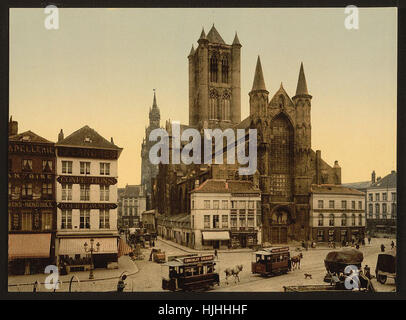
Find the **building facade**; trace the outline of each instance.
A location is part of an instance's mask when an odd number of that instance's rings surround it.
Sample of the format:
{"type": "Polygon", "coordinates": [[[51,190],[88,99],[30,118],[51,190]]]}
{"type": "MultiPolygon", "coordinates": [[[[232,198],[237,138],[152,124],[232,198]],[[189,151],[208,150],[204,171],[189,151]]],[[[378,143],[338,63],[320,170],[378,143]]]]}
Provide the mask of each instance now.
{"type": "Polygon", "coordinates": [[[151,202],[152,196],[152,183],[153,179],[157,176],[158,172],[158,165],[151,163],[149,159],[149,153],[151,148],[155,142],[149,140],[150,133],[155,129],[160,128],[160,111],[157,104],[156,99],[156,94],[154,89],[153,104],[149,111],[149,124],[145,131],[145,136],[142,143],[141,150],[141,158],[142,162],[141,167],[141,184],[145,190],[145,194],[147,198],[147,209],[150,209],[152,206],[151,202]]]}
{"type": "Polygon", "coordinates": [[[208,179],[201,185],[196,187],[191,193],[191,227],[193,231],[191,241],[195,249],[202,249],[246,248],[261,243],[261,197],[259,188],[249,181],[221,180],[208,179]]]}
{"type": "Polygon", "coordinates": [[[372,180],[345,184],[345,186],[356,189],[365,193],[365,198],[366,208],[365,212],[366,224],[366,232],[372,236],[374,235],[379,236],[392,235],[396,234],[397,208],[397,179],[396,172],[394,170],[383,178],[377,177],[374,170],[371,175],[371,179],[372,180]]]}
{"type": "Polygon", "coordinates": [[[86,125],[65,138],[61,129],[56,146],[57,176],[56,180],[57,220],[57,239],[56,244],[59,264],[63,263],[71,267],[87,265],[92,263],[89,259],[89,253],[85,249],[85,244],[90,245],[92,238],[99,251],[93,253],[95,267],[106,267],[113,268],[117,267],[118,240],[117,221],[117,187],[118,169],[117,162],[122,150],[113,143],[113,138],[110,142],[86,125]]]}
{"type": "Polygon", "coordinates": [[[397,206],[397,178],[396,171],[393,170],[390,174],[382,178],[378,177],[376,181],[369,186],[366,191],[367,197],[367,230],[373,235],[379,235],[396,234],[397,206]]]}
{"type": "Polygon", "coordinates": [[[354,239],[364,239],[365,235],[365,194],[360,191],[346,187],[334,185],[311,185],[310,205],[311,209],[310,218],[311,240],[318,242],[350,242],[354,239]]]}
{"type": "Polygon", "coordinates": [[[146,205],[147,201],[145,189],[144,185],[126,185],[126,188],[120,188],[118,195],[118,224],[120,228],[128,228],[139,227],[139,224],[142,220],[142,213],[146,211],[146,205]]]}
{"type": "MultiPolygon", "coordinates": [[[[283,243],[293,240],[309,240],[311,235],[310,226],[310,184],[341,184],[341,168],[337,161],[331,166],[321,159],[321,150],[313,150],[311,144],[311,96],[308,92],[303,63],[300,67],[296,92],[293,98],[289,96],[282,84],[274,95],[270,96],[265,85],[260,58],[257,59],[252,89],[249,93],[250,115],[240,122],[240,88],[239,55],[242,47],[236,35],[232,45],[226,45],[214,26],[206,37],[203,31],[198,41],[197,49],[192,48],[189,58],[189,125],[182,125],[180,129],[194,128],[201,130],[208,128],[257,130],[258,184],[261,192],[262,242],[283,243]],[[276,223],[274,217],[287,215],[283,223],[276,223]]],[[[177,215],[190,211],[190,193],[197,179],[201,183],[208,179],[254,180],[254,177],[239,176],[237,165],[210,165],[160,164],[158,175],[155,182],[153,201],[159,213],[165,215],[177,215]]],[[[166,127],[169,134],[169,142],[173,139],[168,123],[166,127]]]]}
{"type": "Polygon", "coordinates": [[[55,172],[56,160],[54,143],[47,140],[30,131],[18,134],[18,123],[10,118],[9,129],[8,162],[8,216],[9,245],[8,249],[9,265],[9,273],[14,274],[24,274],[43,273],[46,266],[55,263],[56,206],[55,197],[55,172]]]}

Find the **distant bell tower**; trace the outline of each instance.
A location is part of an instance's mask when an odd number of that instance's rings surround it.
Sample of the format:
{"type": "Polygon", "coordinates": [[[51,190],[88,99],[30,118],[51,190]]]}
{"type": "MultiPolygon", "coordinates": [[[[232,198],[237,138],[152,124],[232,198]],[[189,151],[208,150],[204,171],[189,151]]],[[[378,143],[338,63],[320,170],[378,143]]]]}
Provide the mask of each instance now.
{"type": "Polygon", "coordinates": [[[210,127],[229,127],[241,121],[240,64],[240,56],[241,46],[236,32],[232,45],[226,44],[216,29],[213,25],[207,36],[203,28],[199,39],[197,48],[192,47],[188,57],[189,61],[189,125],[197,127],[202,127],[206,121],[210,127]]]}

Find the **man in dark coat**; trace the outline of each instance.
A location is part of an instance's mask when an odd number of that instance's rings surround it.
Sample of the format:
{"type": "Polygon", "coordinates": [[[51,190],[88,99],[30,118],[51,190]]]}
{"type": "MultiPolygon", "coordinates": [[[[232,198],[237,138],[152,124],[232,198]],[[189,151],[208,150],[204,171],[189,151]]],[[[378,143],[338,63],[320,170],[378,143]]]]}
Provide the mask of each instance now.
{"type": "Polygon", "coordinates": [[[380,249],[381,247],[381,252],[385,252],[385,248],[384,244],[381,244],[380,249]]]}

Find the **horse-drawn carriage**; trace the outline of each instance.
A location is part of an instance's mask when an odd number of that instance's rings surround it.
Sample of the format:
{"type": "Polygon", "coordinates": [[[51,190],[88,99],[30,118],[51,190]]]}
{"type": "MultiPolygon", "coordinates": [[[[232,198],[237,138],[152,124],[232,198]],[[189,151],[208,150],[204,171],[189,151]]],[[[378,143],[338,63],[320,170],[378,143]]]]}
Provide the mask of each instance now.
{"type": "Polygon", "coordinates": [[[361,291],[374,291],[371,281],[363,274],[362,269],[363,253],[356,249],[344,249],[340,251],[332,251],[328,253],[324,261],[327,273],[323,281],[335,286],[335,290],[349,290],[358,289],[361,291]]]}
{"type": "Polygon", "coordinates": [[[378,255],[377,263],[375,271],[377,281],[382,284],[386,284],[387,278],[392,278],[396,281],[396,252],[397,251],[393,250],[386,253],[382,253],[378,255]]]}
{"type": "Polygon", "coordinates": [[[273,248],[264,248],[254,253],[255,260],[252,262],[251,267],[252,273],[256,274],[260,274],[262,276],[274,275],[283,274],[287,273],[291,267],[291,263],[289,247],[277,247],[273,248]]]}
{"type": "Polygon", "coordinates": [[[206,290],[220,283],[219,275],[215,270],[216,263],[213,255],[209,255],[205,256],[191,256],[180,258],[168,259],[168,262],[162,265],[164,272],[162,282],[162,289],[173,291],[189,291],[205,289],[206,290]]]}

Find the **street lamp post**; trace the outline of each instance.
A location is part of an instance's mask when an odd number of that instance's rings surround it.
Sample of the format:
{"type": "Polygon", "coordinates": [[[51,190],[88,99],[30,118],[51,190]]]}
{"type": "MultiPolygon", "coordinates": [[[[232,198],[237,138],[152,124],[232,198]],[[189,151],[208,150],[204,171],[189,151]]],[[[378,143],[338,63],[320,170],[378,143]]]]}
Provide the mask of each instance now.
{"type": "Polygon", "coordinates": [[[91,266],[89,275],[89,279],[94,279],[93,271],[94,267],[93,256],[93,252],[99,252],[100,248],[100,244],[98,241],[96,244],[96,249],[94,246],[94,240],[92,237],[90,240],[90,249],[89,246],[85,241],[84,248],[86,253],[89,253],[90,251],[91,259],[91,266]]]}

